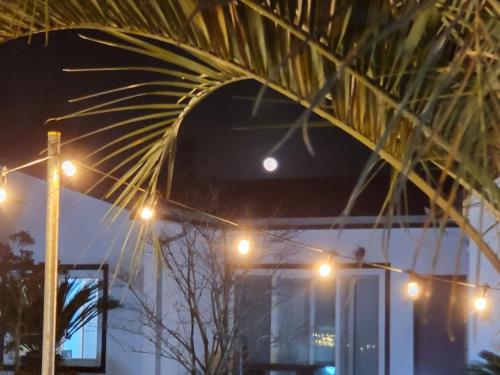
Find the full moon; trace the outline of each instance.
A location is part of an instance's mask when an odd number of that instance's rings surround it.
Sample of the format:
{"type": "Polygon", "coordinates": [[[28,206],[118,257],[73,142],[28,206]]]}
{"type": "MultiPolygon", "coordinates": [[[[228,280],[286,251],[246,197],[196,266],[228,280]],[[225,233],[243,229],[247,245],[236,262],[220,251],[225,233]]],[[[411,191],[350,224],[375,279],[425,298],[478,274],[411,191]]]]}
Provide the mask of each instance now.
{"type": "Polygon", "coordinates": [[[268,157],[264,159],[262,164],[263,164],[264,169],[268,172],[275,172],[278,168],[279,165],[277,160],[273,157],[268,157]]]}

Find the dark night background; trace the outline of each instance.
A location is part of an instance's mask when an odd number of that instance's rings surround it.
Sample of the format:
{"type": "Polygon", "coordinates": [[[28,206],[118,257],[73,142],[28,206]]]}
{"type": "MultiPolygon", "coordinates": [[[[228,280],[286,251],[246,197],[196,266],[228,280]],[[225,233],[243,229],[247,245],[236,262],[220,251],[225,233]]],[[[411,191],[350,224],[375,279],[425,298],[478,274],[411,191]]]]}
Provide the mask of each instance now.
{"type": "MultiPolygon", "coordinates": [[[[194,204],[192,197],[206,194],[207,189],[216,189],[227,206],[248,206],[252,216],[265,217],[279,209],[280,216],[336,216],[342,211],[356,180],[370,153],[367,149],[336,128],[316,128],[310,130],[315,156],[310,155],[305,147],[299,132],[273,155],[280,161],[280,169],[274,174],[264,173],[261,164],[262,160],[285,133],[287,129],[263,129],[237,130],[243,128],[293,123],[304,109],[268,91],[257,115],[252,117],[253,100],[260,87],[254,82],[246,81],[225,88],[206,98],[187,118],[181,129],[172,197],[183,202],[194,204]]],[[[69,99],[128,84],[159,78],[145,73],[63,73],[62,68],[81,68],[144,65],[160,65],[157,61],[80,39],[77,32],[65,32],[50,33],[49,45],[45,48],[43,35],[35,36],[29,46],[26,39],[0,44],[0,163],[11,167],[36,158],[45,145],[47,130],[56,128],[62,131],[64,140],[119,119],[118,115],[81,118],[44,125],[46,118],[67,114],[89,104],[67,103],[69,99]]],[[[376,215],[385,195],[389,169],[385,167],[357,202],[353,215],[376,215]]],[[[121,131],[115,131],[63,148],[64,154],[76,159],[119,135],[121,131]]],[[[423,214],[423,197],[412,188],[410,192],[410,213],[423,214]]],[[[69,187],[84,191],[96,177],[87,173],[69,187]]],[[[44,176],[44,168],[31,168],[27,173],[40,177],[44,176]]],[[[105,186],[90,193],[101,198],[105,186]]],[[[311,121],[320,120],[312,116],[311,121]]]]}

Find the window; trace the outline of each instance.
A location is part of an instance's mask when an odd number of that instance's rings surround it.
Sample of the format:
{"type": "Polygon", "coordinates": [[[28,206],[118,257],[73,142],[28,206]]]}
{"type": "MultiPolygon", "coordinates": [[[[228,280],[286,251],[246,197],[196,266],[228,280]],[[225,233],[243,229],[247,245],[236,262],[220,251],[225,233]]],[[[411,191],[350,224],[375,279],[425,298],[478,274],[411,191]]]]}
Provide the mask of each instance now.
{"type": "MultiPolygon", "coordinates": [[[[456,288],[452,293],[453,283],[436,282],[432,284],[432,293],[425,299],[420,299],[414,302],[414,375],[461,374],[466,364],[466,333],[468,297],[466,288],[456,288]],[[450,298],[454,292],[455,303],[451,304],[450,298]]],[[[459,281],[467,281],[465,276],[459,276],[459,281]]],[[[457,276],[451,276],[450,281],[457,276]]]]}
{"type": "MultiPolygon", "coordinates": [[[[105,372],[106,325],[107,315],[105,312],[91,319],[78,329],[73,332],[72,336],[64,340],[57,350],[58,354],[64,359],[64,366],[72,368],[78,371],[93,372],[105,372]]],[[[64,270],[70,282],[73,286],[67,295],[66,302],[72,299],[81,288],[92,284],[99,285],[99,290],[98,295],[93,296],[93,299],[102,298],[107,301],[107,296],[108,270],[107,265],[78,265],[73,267],[65,266],[60,266],[60,269],[64,270]]],[[[1,364],[4,364],[6,369],[12,369],[14,364],[14,353],[10,352],[4,353],[2,349],[3,356],[1,364]]],[[[8,337],[4,337],[2,344],[11,341],[8,337]]],[[[25,354],[22,349],[21,356],[25,354]]]]}
{"type": "Polygon", "coordinates": [[[362,270],[341,270],[338,290],[339,296],[336,309],[338,313],[338,344],[339,352],[337,357],[337,369],[340,374],[351,375],[370,375],[374,374],[383,375],[385,366],[384,360],[385,348],[385,284],[384,271],[373,269],[366,269],[362,270]]]}
{"type": "MultiPolygon", "coordinates": [[[[102,324],[102,315],[95,317],[73,333],[71,337],[67,338],[63,343],[59,349],[59,353],[64,359],[66,365],[73,366],[94,367],[99,366],[102,341],[102,334],[101,330],[102,324]]],[[[75,283],[75,287],[68,296],[68,299],[73,298],[77,291],[86,286],[97,285],[101,280],[98,270],[86,270],[80,269],[69,271],[69,281],[75,283]]],[[[98,295],[94,295],[92,301],[93,302],[97,301],[98,295]]]]}
{"type": "Polygon", "coordinates": [[[375,269],[346,269],[337,269],[333,277],[326,279],[317,278],[315,272],[307,269],[292,269],[275,271],[259,270],[243,277],[237,287],[235,298],[235,310],[236,324],[239,324],[240,348],[244,368],[250,369],[252,374],[287,375],[302,373],[321,375],[341,374],[346,375],[383,375],[385,366],[385,274],[383,270],[375,269]]]}

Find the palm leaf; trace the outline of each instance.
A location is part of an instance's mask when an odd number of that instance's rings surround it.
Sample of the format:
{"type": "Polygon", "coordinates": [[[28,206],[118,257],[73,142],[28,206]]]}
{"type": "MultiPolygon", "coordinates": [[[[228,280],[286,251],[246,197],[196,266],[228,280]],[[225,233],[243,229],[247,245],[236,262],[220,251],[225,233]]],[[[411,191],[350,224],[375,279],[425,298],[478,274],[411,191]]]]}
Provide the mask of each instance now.
{"type": "MultiPolygon", "coordinates": [[[[497,3],[492,0],[396,2],[381,0],[368,2],[325,0],[319,5],[312,0],[294,3],[264,0],[212,1],[107,0],[99,2],[52,0],[15,2],[0,0],[0,37],[2,41],[49,30],[76,28],[98,29],[109,32],[114,39],[94,41],[154,58],[175,72],[171,77],[180,77],[183,73],[208,81],[201,83],[193,79],[194,89],[184,91],[186,100],[176,121],[136,163],[133,173],[128,173],[117,184],[126,185],[117,201],[122,206],[130,203],[137,192],[130,184],[144,185],[153,196],[162,163],[168,160],[171,183],[176,134],[185,115],[199,100],[214,90],[237,79],[253,79],[295,101],[346,132],[376,153],[371,165],[380,157],[400,173],[399,186],[389,193],[398,197],[407,179],[428,196],[434,207],[456,222],[499,271],[500,267],[498,256],[455,206],[454,197],[458,188],[479,195],[496,217],[500,219],[500,192],[494,180],[499,175],[500,119],[498,68],[498,37],[500,28],[497,3]],[[439,167],[438,179],[427,179],[418,166],[432,164],[439,167]],[[446,176],[455,180],[452,194],[445,193],[442,186],[446,176]],[[162,42],[173,45],[174,49],[164,46],[162,42]]],[[[89,110],[74,115],[93,115],[128,110],[161,110],[139,104],[117,107],[108,102],[103,109],[89,110]]],[[[306,113],[293,129],[302,127],[305,142],[311,150],[306,113]]],[[[364,172],[352,197],[354,201],[370,175],[364,172]]],[[[165,91],[183,89],[166,86],[165,91]]],[[[129,96],[117,100],[135,99],[129,96]]]]}

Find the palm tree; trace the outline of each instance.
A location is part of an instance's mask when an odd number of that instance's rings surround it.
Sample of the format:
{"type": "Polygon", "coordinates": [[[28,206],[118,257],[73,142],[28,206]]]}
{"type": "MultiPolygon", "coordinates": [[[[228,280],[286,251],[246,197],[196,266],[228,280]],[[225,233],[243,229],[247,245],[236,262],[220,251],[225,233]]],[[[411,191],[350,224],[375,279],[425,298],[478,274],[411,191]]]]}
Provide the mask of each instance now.
{"type": "MultiPolygon", "coordinates": [[[[0,248],[0,300],[4,301],[0,307],[0,337],[8,337],[4,348],[6,352],[13,351],[15,355],[15,371],[19,374],[22,364],[24,373],[31,370],[38,374],[40,368],[42,347],[43,309],[44,263],[34,264],[32,253],[25,249],[35,242],[27,232],[21,231],[10,236],[11,241],[20,247],[19,256],[8,245],[2,244],[0,248]],[[21,359],[21,352],[27,353],[21,359]]],[[[102,286],[99,281],[85,282],[70,278],[67,273],[63,280],[59,283],[57,296],[56,347],[59,347],[85,325],[103,312],[118,307],[117,301],[104,299],[101,294],[102,286]]],[[[61,362],[61,358],[57,358],[57,362],[61,362]]]]}
{"type": "MultiPolygon", "coordinates": [[[[103,286],[98,282],[90,282],[84,283],[66,276],[58,286],[58,294],[56,330],[56,348],[60,348],[65,341],[69,339],[77,332],[93,319],[104,312],[119,305],[114,301],[105,301],[100,295],[103,286]]],[[[26,354],[15,367],[22,365],[24,371],[35,371],[32,373],[38,373],[41,366],[43,319],[43,283],[44,277],[43,266],[33,273],[29,279],[24,281],[25,291],[25,299],[23,300],[22,315],[18,318],[21,323],[18,340],[12,340],[7,343],[5,349],[18,351],[21,347],[26,354]]],[[[14,333],[12,323],[19,320],[11,319],[14,314],[7,314],[6,331],[12,338],[14,333]]],[[[56,363],[61,364],[63,359],[57,355],[56,363]]]]}
{"type": "Polygon", "coordinates": [[[482,351],[479,355],[483,361],[479,362],[479,361],[473,364],[469,367],[469,375],[500,375],[500,356],[494,353],[487,351],[482,351]]]}
{"type": "Polygon", "coordinates": [[[116,205],[137,207],[162,195],[168,198],[172,179],[176,137],[185,116],[205,97],[224,86],[240,80],[254,80],[304,106],[305,110],[283,141],[294,131],[301,130],[305,144],[313,152],[308,133],[308,116],[315,113],[374,151],[344,211],[347,216],[357,197],[372,174],[379,159],[392,166],[393,172],[382,214],[388,215],[403,209],[406,183],[411,182],[429,197],[432,214],[425,226],[437,220],[442,230],[450,218],[475,242],[485,257],[500,271],[500,260],[456,205],[457,198],[463,190],[468,196],[475,195],[500,220],[500,191],[495,181],[500,169],[500,105],[498,95],[498,37],[500,28],[498,6],[496,0],[384,0],[364,1],[358,0],[290,1],[268,0],[108,0],[99,1],[31,0],[18,1],[0,0],[0,40],[5,41],[42,32],[64,29],[93,29],[108,33],[110,37],[87,39],[156,59],[157,66],[125,66],[88,69],[95,71],[149,71],[158,75],[158,80],[110,89],[77,100],[114,97],[55,120],[119,112],[132,113],[127,119],[101,128],[88,136],[135,124],[140,126],[95,151],[100,157],[97,167],[106,160],[116,160],[116,166],[106,173],[115,174],[123,165],[131,165],[111,189],[109,196],[117,192],[116,205]],[[158,192],[159,171],[168,160],[169,183],[166,191],[158,192]],[[450,189],[443,188],[450,178],[453,182],[450,189]]]}

